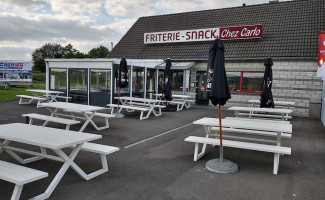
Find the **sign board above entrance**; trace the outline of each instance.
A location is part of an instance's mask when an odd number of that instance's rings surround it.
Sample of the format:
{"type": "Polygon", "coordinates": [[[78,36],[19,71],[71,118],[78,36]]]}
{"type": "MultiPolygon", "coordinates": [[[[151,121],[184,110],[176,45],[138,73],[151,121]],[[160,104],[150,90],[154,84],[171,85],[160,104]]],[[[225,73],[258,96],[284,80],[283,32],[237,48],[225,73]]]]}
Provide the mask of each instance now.
{"type": "Polygon", "coordinates": [[[244,39],[257,38],[261,38],[263,34],[263,25],[248,25],[246,26],[225,27],[215,28],[200,29],[188,30],[170,31],[166,32],[160,32],[144,33],[144,44],[166,43],[183,42],[209,41],[219,38],[223,40],[236,39],[244,39]]]}

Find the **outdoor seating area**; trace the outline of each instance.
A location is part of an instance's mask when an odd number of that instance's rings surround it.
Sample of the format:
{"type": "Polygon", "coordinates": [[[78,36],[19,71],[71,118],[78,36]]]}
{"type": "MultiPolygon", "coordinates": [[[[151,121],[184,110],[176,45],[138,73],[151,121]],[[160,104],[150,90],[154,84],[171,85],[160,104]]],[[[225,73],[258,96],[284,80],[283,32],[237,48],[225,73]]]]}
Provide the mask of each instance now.
{"type": "Polygon", "coordinates": [[[60,96],[58,95],[65,93],[63,92],[51,90],[33,89],[27,89],[25,90],[31,92],[32,95],[15,95],[20,98],[19,104],[31,104],[34,100],[38,102],[36,103],[45,102],[57,102],[57,99],[65,99],[65,100],[67,103],[70,98],[71,100],[71,97],[60,96]]]}
{"type": "MultiPolygon", "coordinates": [[[[285,196],[291,197],[294,193],[298,198],[323,196],[322,191],[316,193],[308,192],[300,188],[313,188],[315,183],[321,185],[325,183],[322,178],[322,172],[317,174],[313,173],[314,169],[321,166],[324,159],[321,155],[306,156],[304,152],[320,152],[325,150],[322,143],[325,139],[323,134],[324,128],[320,121],[296,117],[286,121],[271,119],[259,119],[244,117],[236,118],[233,111],[224,110],[222,123],[224,135],[223,142],[225,157],[237,163],[239,167],[239,172],[227,177],[221,174],[212,174],[205,167],[206,162],[212,158],[218,157],[218,150],[212,146],[219,145],[217,111],[214,107],[194,106],[181,112],[165,112],[158,118],[151,118],[139,121],[139,115],[131,113],[122,119],[110,118],[110,129],[97,130],[88,125],[84,130],[87,134],[78,132],[83,125],[82,122],[71,126],[69,131],[62,129],[62,124],[49,122],[52,128],[42,127],[44,120],[33,120],[33,125],[27,125],[22,114],[35,112],[35,105],[18,105],[18,101],[2,103],[0,123],[1,152],[0,160],[9,164],[11,171],[16,169],[11,164],[38,171],[29,175],[40,174],[39,179],[28,179],[24,184],[20,199],[24,199],[49,197],[49,199],[86,199],[90,196],[94,199],[132,199],[136,196],[142,199],[150,199],[154,198],[165,199],[169,196],[174,196],[178,199],[189,199],[196,194],[197,189],[206,191],[204,198],[212,197],[217,194],[229,197],[221,188],[215,188],[215,183],[221,180],[224,187],[239,187],[243,189],[234,191],[231,198],[241,199],[243,190],[265,184],[266,177],[270,183],[268,188],[260,187],[244,196],[248,198],[267,196],[274,198],[285,196]],[[294,184],[285,184],[292,179],[298,179],[294,184]],[[196,153],[196,162],[193,162],[193,149],[196,153]],[[282,187],[287,187],[291,192],[282,191],[282,187]],[[309,162],[314,163],[312,168],[307,166],[309,162]],[[19,116],[12,119],[7,115],[19,116]],[[204,154],[202,148],[199,144],[204,144],[204,154]],[[305,184],[312,180],[313,184],[305,184]],[[85,136],[89,139],[80,139],[85,136]],[[42,138],[51,138],[46,140],[42,138]]],[[[14,186],[18,182],[0,175],[0,199],[10,199],[13,194],[14,186]]],[[[92,118],[93,122],[99,126],[106,125],[102,118],[92,118]]],[[[48,110],[43,108],[37,108],[38,115],[49,115],[48,110]]]]}
{"type": "Polygon", "coordinates": [[[194,103],[195,101],[192,96],[188,95],[179,95],[173,94],[172,97],[173,99],[170,101],[165,101],[162,99],[163,95],[164,94],[156,94],[157,97],[161,100],[161,104],[165,105],[169,105],[169,104],[173,105],[177,105],[177,111],[181,111],[185,106],[185,108],[189,108],[191,107],[191,103],[194,103]]]}
{"type": "Polygon", "coordinates": [[[325,133],[325,0],[251,1],[196,1],[150,2],[144,1],[110,2],[34,0],[29,2],[21,1],[2,1],[2,18],[5,23],[0,54],[0,200],[160,200],[308,200],[325,199],[325,133]]]}

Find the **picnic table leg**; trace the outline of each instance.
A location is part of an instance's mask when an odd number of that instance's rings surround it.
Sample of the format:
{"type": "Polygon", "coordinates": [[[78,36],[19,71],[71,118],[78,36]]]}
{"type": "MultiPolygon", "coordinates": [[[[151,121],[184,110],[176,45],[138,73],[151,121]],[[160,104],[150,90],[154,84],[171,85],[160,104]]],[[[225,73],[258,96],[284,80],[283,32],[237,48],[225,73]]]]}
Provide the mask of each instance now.
{"type": "Polygon", "coordinates": [[[20,185],[16,184],[12,195],[11,200],[19,200],[20,198],[21,193],[23,188],[23,185],[20,185]]]}
{"type": "MultiPolygon", "coordinates": [[[[109,128],[109,123],[108,118],[104,117],[105,123],[105,125],[100,127],[98,127],[91,119],[90,122],[95,129],[98,130],[102,130],[108,128],[109,128]]],[[[86,115],[88,114],[83,114],[86,115]]],[[[91,118],[92,120],[92,117],[91,118]]]]}
{"type": "MultiPolygon", "coordinates": [[[[51,109],[47,107],[46,107],[51,113],[50,117],[51,116],[55,116],[55,115],[58,110],[59,109],[55,109],[54,111],[51,109]]],[[[49,122],[50,121],[45,121],[42,126],[44,127],[47,126],[47,125],[49,122]]]]}
{"type": "Polygon", "coordinates": [[[96,126],[98,128],[92,120],[92,119],[96,112],[93,112],[92,114],[88,116],[86,113],[83,113],[84,117],[85,115],[86,120],[85,122],[79,131],[80,132],[82,132],[86,127],[89,123],[90,122],[94,127],[96,130],[96,126]]]}
{"type": "Polygon", "coordinates": [[[150,115],[152,111],[152,109],[150,109],[145,117],[143,117],[144,111],[141,111],[140,120],[147,119],[150,115]]]}
{"type": "Polygon", "coordinates": [[[273,174],[277,174],[278,172],[279,162],[280,154],[279,153],[275,153],[274,156],[274,163],[273,174]]]}
{"type": "Polygon", "coordinates": [[[5,149],[4,148],[8,145],[10,145],[8,144],[12,141],[6,140],[2,141],[4,142],[0,142],[0,155],[5,149]]]}
{"type": "MultiPolygon", "coordinates": [[[[202,149],[200,153],[198,153],[198,147],[199,147],[197,143],[195,147],[194,157],[194,161],[197,161],[198,160],[205,155],[207,144],[203,144],[202,149]]],[[[206,134],[206,138],[208,138],[210,134],[211,130],[211,127],[206,126],[202,126],[204,127],[204,130],[206,134]]]]}
{"type": "Polygon", "coordinates": [[[13,151],[8,149],[6,149],[6,145],[7,147],[11,141],[7,140],[5,140],[5,141],[1,143],[0,141],[0,154],[5,150],[7,153],[19,162],[23,164],[26,164],[34,161],[43,159],[42,157],[36,156],[29,158],[24,159],[22,158],[13,151]]]}
{"type": "Polygon", "coordinates": [[[78,146],[77,144],[68,157],[61,149],[56,150],[52,150],[65,161],[63,165],[44,193],[30,199],[31,200],[41,200],[49,198],[52,193],[57,186],[60,181],[71,165],[74,164],[74,160],[77,155],[81,149],[81,148],[83,144],[78,144],[78,146]]]}
{"type": "Polygon", "coordinates": [[[150,108],[151,108],[154,115],[157,116],[161,116],[162,114],[161,109],[162,108],[158,107],[158,113],[159,111],[158,115],[154,109],[154,104],[149,104],[150,108]]]}
{"type": "Polygon", "coordinates": [[[104,173],[108,171],[108,168],[106,155],[101,155],[101,158],[102,168],[89,174],[86,174],[79,166],[74,163],[71,164],[72,169],[77,173],[85,180],[89,180],[104,173]]]}

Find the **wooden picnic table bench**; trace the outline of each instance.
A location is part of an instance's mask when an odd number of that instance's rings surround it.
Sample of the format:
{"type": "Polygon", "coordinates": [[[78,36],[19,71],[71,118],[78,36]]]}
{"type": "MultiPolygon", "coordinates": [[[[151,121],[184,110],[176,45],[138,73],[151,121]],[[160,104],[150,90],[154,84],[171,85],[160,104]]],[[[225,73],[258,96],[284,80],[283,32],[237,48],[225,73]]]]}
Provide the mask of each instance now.
{"type": "Polygon", "coordinates": [[[140,121],[141,120],[149,118],[150,114],[152,113],[156,116],[160,116],[162,115],[161,108],[165,108],[164,107],[163,105],[159,105],[160,101],[161,100],[149,99],[132,97],[128,97],[122,96],[124,97],[115,97],[115,99],[118,99],[121,103],[121,105],[113,104],[108,104],[107,106],[111,107],[112,109],[115,108],[119,107],[118,113],[119,112],[121,112],[124,108],[128,112],[133,112],[136,110],[141,111],[140,117],[140,121]],[[143,116],[144,112],[148,112],[146,116],[143,116]],[[154,110],[158,107],[158,113],[154,110]]]}
{"type": "Polygon", "coordinates": [[[192,99],[191,100],[192,96],[186,95],[179,95],[173,94],[172,97],[173,99],[170,101],[165,101],[161,99],[162,98],[162,94],[155,94],[156,96],[160,98],[162,104],[166,103],[165,102],[168,104],[177,105],[177,111],[179,111],[183,109],[184,107],[186,108],[190,108],[191,104],[192,103],[196,101],[192,99]]]}
{"type": "MultiPolygon", "coordinates": [[[[295,104],[295,102],[279,101],[274,101],[274,106],[277,107],[284,107],[289,109],[293,107],[295,104]]],[[[247,101],[249,102],[247,103],[252,103],[253,107],[261,105],[260,104],[260,100],[256,99],[252,99],[247,101]]]]}
{"type": "Polygon", "coordinates": [[[85,120],[84,125],[80,128],[79,132],[82,132],[86,127],[89,123],[97,130],[101,130],[104,129],[109,128],[108,118],[113,117],[113,115],[111,115],[103,113],[97,113],[97,111],[100,111],[108,109],[104,107],[102,107],[79,104],[63,102],[51,102],[47,103],[41,103],[37,106],[40,107],[44,107],[51,112],[51,116],[56,116],[54,117],[61,116],[71,118],[74,120],[76,118],[85,120]],[[95,115],[98,117],[102,117],[105,121],[105,125],[100,127],[96,125],[96,123],[92,120],[95,115]],[[69,114],[66,113],[71,113],[69,114]]]}
{"type": "Polygon", "coordinates": [[[22,166],[3,161],[0,161],[0,179],[16,184],[12,195],[11,200],[19,200],[24,185],[46,177],[48,176],[48,173],[37,170],[22,166]]]}
{"type": "Polygon", "coordinates": [[[128,112],[134,112],[136,110],[141,111],[140,118],[140,120],[147,119],[150,115],[151,112],[149,111],[152,110],[148,107],[137,106],[127,105],[108,104],[106,105],[111,108],[112,114],[114,113],[114,108],[119,108],[119,111],[117,112],[121,112],[123,108],[124,109],[128,112]],[[145,111],[146,113],[147,111],[147,115],[145,116],[143,116],[145,111]]]}
{"type": "MultiPolygon", "coordinates": [[[[275,124],[275,122],[259,121],[249,120],[238,118],[234,119],[222,119],[222,129],[225,134],[223,135],[223,146],[229,147],[253,150],[258,151],[269,152],[274,153],[274,162],[273,173],[277,174],[278,170],[280,155],[283,154],[291,154],[291,147],[283,147],[281,138],[291,138],[292,128],[292,124],[282,123],[275,124]],[[274,139],[265,139],[265,137],[270,138],[276,138],[274,139]],[[233,135],[226,134],[228,132],[232,133],[233,135]],[[262,136],[264,138],[259,138],[262,136]]],[[[195,142],[194,161],[196,161],[202,157],[205,154],[207,145],[210,144],[215,145],[219,145],[219,134],[213,134],[212,131],[219,131],[219,119],[215,118],[203,118],[193,122],[193,124],[202,125],[204,128],[205,133],[205,137],[191,136],[185,139],[186,142],[195,142]],[[204,144],[200,153],[199,151],[199,144],[204,144]]]]}
{"type": "Polygon", "coordinates": [[[47,101],[48,99],[44,97],[40,97],[25,95],[17,95],[15,96],[20,97],[19,104],[30,104],[35,100],[38,102],[36,103],[44,102],[42,101],[47,101]],[[24,101],[24,99],[29,99],[28,101],[24,101]]]}
{"type": "Polygon", "coordinates": [[[28,113],[30,114],[25,114],[21,115],[24,117],[28,117],[29,119],[29,124],[32,124],[34,119],[42,120],[45,121],[43,125],[41,126],[47,126],[48,122],[53,122],[63,124],[67,125],[66,126],[66,130],[69,130],[70,126],[75,124],[79,124],[81,122],[79,121],[63,118],[52,116],[45,115],[33,113],[28,113]]]}
{"type": "Polygon", "coordinates": [[[294,111],[292,109],[288,109],[272,108],[268,108],[250,107],[231,107],[227,109],[235,111],[235,115],[236,117],[243,116],[253,117],[272,118],[279,118],[283,120],[283,121],[287,121],[287,120],[292,118],[293,117],[288,114],[290,114],[294,111]]]}

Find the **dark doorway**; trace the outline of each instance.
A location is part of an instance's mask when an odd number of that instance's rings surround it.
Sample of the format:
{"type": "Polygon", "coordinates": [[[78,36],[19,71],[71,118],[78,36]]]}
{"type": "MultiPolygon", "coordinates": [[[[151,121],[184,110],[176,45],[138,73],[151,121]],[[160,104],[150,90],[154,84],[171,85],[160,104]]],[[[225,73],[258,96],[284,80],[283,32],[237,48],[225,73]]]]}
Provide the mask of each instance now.
{"type": "Polygon", "coordinates": [[[204,105],[208,105],[209,103],[208,97],[208,93],[206,91],[206,71],[197,71],[196,91],[197,95],[196,96],[196,104],[204,105]]]}

